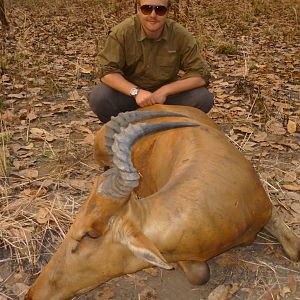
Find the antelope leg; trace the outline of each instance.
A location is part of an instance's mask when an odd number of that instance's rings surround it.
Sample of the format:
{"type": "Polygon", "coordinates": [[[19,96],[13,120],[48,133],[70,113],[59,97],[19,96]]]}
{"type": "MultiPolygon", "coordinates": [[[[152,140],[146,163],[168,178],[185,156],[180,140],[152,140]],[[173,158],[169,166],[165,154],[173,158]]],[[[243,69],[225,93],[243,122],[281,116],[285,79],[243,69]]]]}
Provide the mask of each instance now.
{"type": "Polygon", "coordinates": [[[285,252],[290,259],[294,261],[298,261],[300,256],[300,239],[284,222],[273,206],[272,213],[272,215],[270,219],[266,225],[265,224],[265,229],[271,233],[281,244],[285,252]]]}
{"type": "Polygon", "coordinates": [[[202,285],[208,282],[210,278],[210,270],[208,265],[207,262],[189,261],[181,261],[177,263],[184,272],[189,282],[194,285],[202,285]]]}

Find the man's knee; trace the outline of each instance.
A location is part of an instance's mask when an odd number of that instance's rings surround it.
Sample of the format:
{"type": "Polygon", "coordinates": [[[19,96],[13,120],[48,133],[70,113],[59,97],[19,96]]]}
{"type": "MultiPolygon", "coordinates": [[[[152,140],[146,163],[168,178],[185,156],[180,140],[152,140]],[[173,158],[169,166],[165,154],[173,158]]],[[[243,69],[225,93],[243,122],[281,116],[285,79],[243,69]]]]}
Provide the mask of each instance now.
{"type": "Polygon", "coordinates": [[[93,112],[97,115],[100,120],[104,123],[108,122],[112,116],[117,116],[120,112],[131,111],[137,109],[138,107],[136,103],[133,98],[124,94],[104,84],[100,84],[92,89],[88,96],[88,101],[91,108],[93,112]]]}
{"type": "Polygon", "coordinates": [[[93,111],[95,112],[95,108],[96,109],[102,106],[102,103],[105,103],[105,99],[109,99],[110,89],[104,85],[102,84],[95,86],[88,94],[88,96],[87,98],[90,106],[93,111]]]}
{"type": "Polygon", "coordinates": [[[110,112],[111,108],[109,104],[109,99],[113,99],[113,90],[107,86],[103,84],[100,84],[93,88],[88,94],[87,98],[91,109],[104,124],[110,120],[110,112]]]}
{"type": "Polygon", "coordinates": [[[207,113],[210,111],[214,104],[214,95],[210,92],[209,92],[207,88],[203,87],[192,90],[191,98],[193,102],[193,106],[194,106],[200,109],[204,112],[207,113]]]}

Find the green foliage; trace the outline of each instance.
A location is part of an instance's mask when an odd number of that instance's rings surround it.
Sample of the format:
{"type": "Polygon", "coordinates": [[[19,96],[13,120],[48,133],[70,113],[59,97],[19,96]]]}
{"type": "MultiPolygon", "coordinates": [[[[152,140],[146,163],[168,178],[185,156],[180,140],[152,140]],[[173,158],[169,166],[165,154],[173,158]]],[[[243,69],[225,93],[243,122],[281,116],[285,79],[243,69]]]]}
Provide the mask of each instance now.
{"type": "Polygon", "coordinates": [[[212,17],[214,14],[214,9],[211,7],[206,8],[208,9],[202,10],[201,9],[200,16],[203,17],[212,17]]]}
{"type": "Polygon", "coordinates": [[[6,144],[11,141],[12,135],[12,133],[8,131],[4,131],[6,132],[2,132],[1,138],[1,142],[2,144],[6,144]]]}
{"type": "Polygon", "coordinates": [[[254,15],[259,15],[261,14],[268,15],[271,13],[274,0],[270,1],[271,0],[251,0],[251,4],[253,8],[253,11],[254,15]]]}
{"type": "Polygon", "coordinates": [[[216,49],[216,53],[220,54],[231,55],[236,55],[238,51],[238,47],[236,45],[229,43],[222,43],[218,45],[217,45],[216,49]]]}
{"type": "Polygon", "coordinates": [[[258,68],[255,62],[250,62],[248,67],[249,69],[249,71],[258,69],[258,68]]]}
{"type": "Polygon", "coordinates": [[[3,96],[0,96],[0,109],[4,109],[3,110],[7,108],[6,103],[5,105],[3,96]]]}

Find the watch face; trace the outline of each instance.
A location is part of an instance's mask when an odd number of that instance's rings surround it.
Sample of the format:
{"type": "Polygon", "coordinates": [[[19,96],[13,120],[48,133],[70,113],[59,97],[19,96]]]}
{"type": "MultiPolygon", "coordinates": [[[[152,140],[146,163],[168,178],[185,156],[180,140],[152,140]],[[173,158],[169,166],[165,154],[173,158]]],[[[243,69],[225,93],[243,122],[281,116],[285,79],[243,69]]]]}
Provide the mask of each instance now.
{"type": "Polygon", "coordinates": [[[138,89],[136,88],[132,88],[130,92],[130,95],[134,97],[135,96],[138,94],[138,89]]]}

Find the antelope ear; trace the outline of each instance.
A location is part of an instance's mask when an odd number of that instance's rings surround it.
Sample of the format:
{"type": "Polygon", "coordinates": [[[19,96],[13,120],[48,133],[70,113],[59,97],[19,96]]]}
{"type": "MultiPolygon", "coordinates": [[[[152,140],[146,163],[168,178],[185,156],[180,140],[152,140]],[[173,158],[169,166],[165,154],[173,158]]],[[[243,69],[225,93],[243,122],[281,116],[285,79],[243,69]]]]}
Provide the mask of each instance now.
{"type": "Polygon", "coordinates": [[[166,269],[173,269],[173,267],[167,263],[167,262],[160,252],[150,239],[147,238],[143,233],[139,232],[134,235],[135,236],[130,236],[127,241],[126,244],[130,251],[137,257],[147,261],[148,262],[156,266],[166,269]]]}

